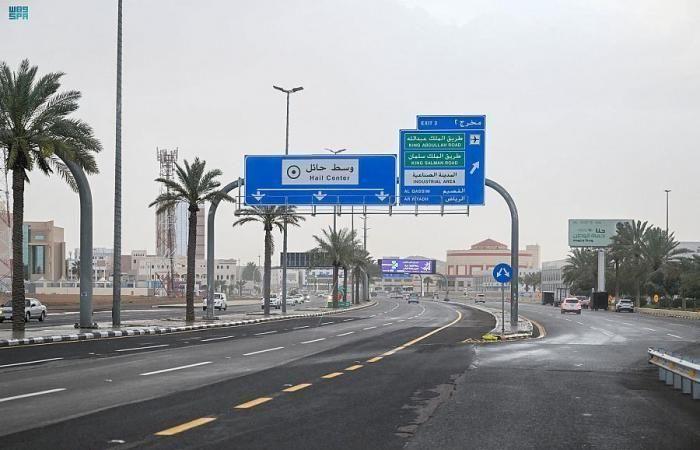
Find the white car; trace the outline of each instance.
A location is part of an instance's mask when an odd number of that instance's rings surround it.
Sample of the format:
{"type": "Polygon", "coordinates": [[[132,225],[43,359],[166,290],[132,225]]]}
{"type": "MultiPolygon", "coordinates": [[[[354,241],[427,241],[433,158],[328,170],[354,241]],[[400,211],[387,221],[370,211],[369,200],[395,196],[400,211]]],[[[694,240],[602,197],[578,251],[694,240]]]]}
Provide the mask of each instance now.
{"type": "Polygon", "coordinates": [[[634,304],[633,300],[629,299],[624,299],[624,298],[618,300],[615,306],[615,311],[619,313],[619,312],[626,311],[633,313],[634,311],[634,304]]]}
{"type": "MultiPolygon", "coordinates": [[[[270,294],[270,306],[271,308],[280,309],[281,307],[281,295],[274,294],[270,294]]],[[[264,303],[265,301],[264,296],[261,300],[261,309],[264,309],[264,303]]]]}
{"type": "MultiPolygon", "coordinates": [[[[29,322],[32,319],[37,319],[40,321],[44,321],[47,316],[47,308],[37,298],[25,298],[25,307],[24,318],[25,322],[29,322]]],[[[2,313],[0,316],[0,322],[7,320],[12,320],[12,300],[8,300],[2,307],[2,313]]]]}
{"type": "MultiPolygon", "coordinates": [[[[214,308],[220,310],[227,310],[227,299],[226,294],[222,293],[214,293],[214,308]]],[[[202,303],[202,309],[206,311],[208,302],[207,298],[205,296],[202,303]]]]}

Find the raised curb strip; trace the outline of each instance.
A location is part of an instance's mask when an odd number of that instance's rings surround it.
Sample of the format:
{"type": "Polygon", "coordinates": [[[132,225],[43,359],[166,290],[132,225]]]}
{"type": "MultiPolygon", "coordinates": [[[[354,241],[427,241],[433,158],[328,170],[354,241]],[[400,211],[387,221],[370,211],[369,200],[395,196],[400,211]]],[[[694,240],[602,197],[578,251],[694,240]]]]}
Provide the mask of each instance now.
{"type": "Polygon", "coordinates": [[[687,319],[694,320],[700,320],[700,312],[689,311],[660,309],[642,308],[635,308],[640,313],[652,316],[661,317],[670,317],[687,319]]]}
{"type": "Polygon", "coordinates": [[[175,327],[159,327],[137,328],[122,330],[118,330],[100,331],[62,335],[34,337],[19,339],[0,339],[0,348],[7,347],[25,345],[53,343],[71,341],[80,341],[116,337],[134,336],[163,334],[204,329],[222,328],[246,325],[265,322],[271,322],[298,318],[317,317],[355,311],[376,305],[376,301],[368,304],[350,308],[334,311],[305,314],[297,314],[280,317],[273,317],[225,322],[183,326],[175,327]]]}

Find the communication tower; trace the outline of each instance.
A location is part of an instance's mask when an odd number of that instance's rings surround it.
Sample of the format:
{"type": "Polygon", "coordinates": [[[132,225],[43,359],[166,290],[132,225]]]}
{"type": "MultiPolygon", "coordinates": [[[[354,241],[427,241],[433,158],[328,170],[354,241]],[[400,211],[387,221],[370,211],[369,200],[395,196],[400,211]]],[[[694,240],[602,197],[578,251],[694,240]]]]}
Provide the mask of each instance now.
{"type": "MultiPolygon", "coordinates": [[[[174,212],[174,208],[170,208],[164,213],[156,214],[156,251],[157,255],[168,259],[170,268],[169,273],[166,277],[157,277],[161,281],[161,285],[165,285],[166,295],[174,295],[175,291],[174,281],[175,277],[174,265],[176,217],[174,212]],[[162,283],[162,278],[165,278],[166,284],[162,283]]],[[[156,154],[159,165],[159,177],[167,179],[173,179],[175,166],[178,156],[178,149],[170,150],[157,148],[156,154]]],[[[161,184],[161,193],[169,192],[169,189],[161,184]]]]}

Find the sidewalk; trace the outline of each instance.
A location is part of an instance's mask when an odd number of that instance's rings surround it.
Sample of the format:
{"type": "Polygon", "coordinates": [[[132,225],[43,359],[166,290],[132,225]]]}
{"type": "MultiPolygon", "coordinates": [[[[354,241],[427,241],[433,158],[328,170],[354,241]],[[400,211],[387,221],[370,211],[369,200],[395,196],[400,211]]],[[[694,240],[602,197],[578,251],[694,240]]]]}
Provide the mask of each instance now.
{"type": "Polygon", "coordinates": [[[213,328],[230,327],[272,321],[276,321],[294,318],[317,317],[335,314],[362,309],[376,305],[376,301],[348,308],[336,309],[318,308],[314,311],[283,315],[279,313],[273,313],[268,317],[251,317],[251,314],[227,314],[223,320],[208,321],[200,319],[188,324],[180,317],[149,320],[134,320],[124,321],[121,327],[112,327],[110,322],[98,322],[98,328],[93,330],[77,329],[70,325],[50,326],[39,328],[29,328],[19,335],[11,330],[0,330],[0,347],[57,342],[86,340],[104,338],[168,333],[213,328]]]}

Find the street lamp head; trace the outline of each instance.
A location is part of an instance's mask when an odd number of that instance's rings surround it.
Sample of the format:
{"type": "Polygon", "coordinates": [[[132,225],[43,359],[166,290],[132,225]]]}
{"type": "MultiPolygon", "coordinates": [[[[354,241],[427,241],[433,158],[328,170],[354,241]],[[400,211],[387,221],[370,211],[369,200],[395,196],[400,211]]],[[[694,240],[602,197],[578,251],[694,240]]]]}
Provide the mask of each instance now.
{"type": "Polygon", "coordinates": [[[328,148],[324,148],[325,150],[330,152],[336,155],[347,150],[348,149],[344,148],[336,150],[328,148]]]}
{"type": "Polygon", "coordinates": [[[672,190],[668,189],[663,190],[667,193],[672,192],[670,191],[672,190]]]}
{"type": "Polygon", "coordinates": [[[275,89],[286,93],[287,92],[284,88],[274,85],[273,86],[274,90],[275,89]]]}
{"type": "Polygon", "coordinates": [[[303,90],[303,87],[301,86],[294,88],[290,91],[293,92],[291,93],[303,90]]]}

